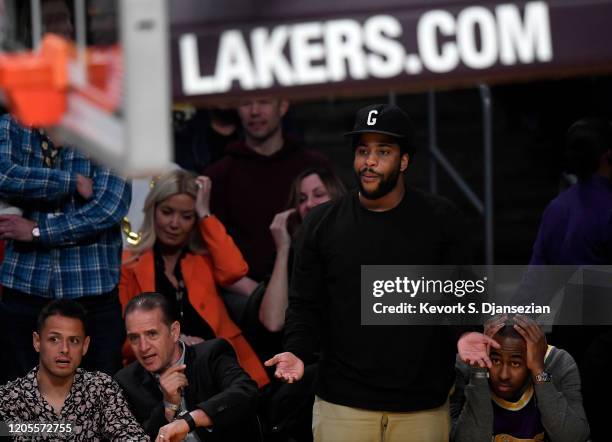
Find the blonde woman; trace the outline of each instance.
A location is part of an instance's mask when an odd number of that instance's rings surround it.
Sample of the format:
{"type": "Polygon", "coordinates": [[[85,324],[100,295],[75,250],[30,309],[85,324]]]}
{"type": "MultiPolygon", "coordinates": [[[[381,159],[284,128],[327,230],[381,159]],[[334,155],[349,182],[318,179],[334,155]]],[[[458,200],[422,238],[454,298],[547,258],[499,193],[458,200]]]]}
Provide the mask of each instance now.
{"type": "Polygon", "coordinates": [[[124,308],[130,299],[143,292],[159,292],[169,300],[181,325],[184,343],[193,344],[216,337],[224,338],[234,347],[240,364],[261,387],[269,382],[265,369],[237,325],[231,320],[223,302],[217,291],[216,285],[230,285],[247,274],[248,267],[241,254],[222,224],[210,211],[211,180],[203,175],[198,177],[184,170],[175,170],[160,177],[147,196],[144,207],[144,217],[140,243],[127,251],[124,257],[120,287],[120,298],[124,308]]]}

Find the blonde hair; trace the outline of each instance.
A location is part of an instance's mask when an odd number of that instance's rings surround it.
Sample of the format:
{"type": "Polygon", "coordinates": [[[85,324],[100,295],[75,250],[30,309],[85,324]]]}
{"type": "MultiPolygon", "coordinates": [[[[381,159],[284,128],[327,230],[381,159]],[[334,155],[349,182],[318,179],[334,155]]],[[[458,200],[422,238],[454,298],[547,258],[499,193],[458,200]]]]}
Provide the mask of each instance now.
{"type": "MultiPolygon", "coordinates": [[[[155,210],[160,203],[173,196],[180,194],[185,194],[191,196],[195,200],[197,196],[198,188],[195,180],[197,175],[185,170],[178,169],[167,173],[154,180],[153,180],[151,189],[148,194],[143,207],[144,217],[143,223],[140,231],[141,235],[141,239],[138,244],[130,247],[136,257],[153,247],[156,241],[155,226],[155,210]]],[[[186,247],[192,252],[200,254],[204,252],[205,248],[204,241],[201,235],[196,220],[192,233],[186,247]]]]}

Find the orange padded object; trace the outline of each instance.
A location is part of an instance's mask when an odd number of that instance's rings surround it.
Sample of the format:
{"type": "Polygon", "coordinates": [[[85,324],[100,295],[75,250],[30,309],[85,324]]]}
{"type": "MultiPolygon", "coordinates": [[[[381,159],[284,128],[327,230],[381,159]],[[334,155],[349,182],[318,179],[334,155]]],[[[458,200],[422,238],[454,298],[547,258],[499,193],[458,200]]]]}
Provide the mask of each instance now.
{"type": "Polygon", "coordinates": [[[60,121],[66,109],[66,94],[68,87],[68,61],[71,44],[57,35],[47,34],[42,42],[39,53],[24,53],[0,55],[0,87],[4,92],[13,115],[24,125],[38,127],[55,125],[60,121]]]}

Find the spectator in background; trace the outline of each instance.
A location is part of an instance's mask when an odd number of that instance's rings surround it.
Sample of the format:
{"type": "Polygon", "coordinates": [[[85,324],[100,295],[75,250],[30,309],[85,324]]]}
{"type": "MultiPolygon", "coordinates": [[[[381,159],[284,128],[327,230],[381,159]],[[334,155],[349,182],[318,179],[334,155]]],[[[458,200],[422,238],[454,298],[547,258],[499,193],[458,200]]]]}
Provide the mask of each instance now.
{"type": "MultiPolygon", "coordinates": [[[[554,198],[545,209],[529,265],[612,265],[612,125],[609,120],[601,118],[583,118],[572,125],[567,133],[565,142],[567,165],[566,170],[578,176],[578,182],[554,198]]],[[[579,326],[554,325],[550,341],[564,348],[574,356],[582,373],[584,404],[591,427],[591,436],[594,442],[608,440],[608,414],[599,406],[612,392],[611,388],[598,382],[599,373],[612,370],[612,334],[609,327],[602,327],[592,324],[579,326]]],[[[538,294],[538,302],[548,303],[555,289],[538,294]]]]}
{"type": "Polygon", "coordinates": [[[68,40],[74,39],[74,29],[71,9],[65,0],[42,0],[41,5],[41,11],[43,27],[42,33],[54,33],[68,40]]]}
{"type": "MultiPolygon", "coordinates": [[[[53,33],[62,37],[68,40],[74,40],[73,9],[72,11],[73,2],[66,0],[42,0],[40,4],[41,10],[42,34],[49,33],[53,33]]],[[[17,39],[25,46],[29,48],[33,47],[31,26],[32,18],[31,7],[30,2],[15,2],[18,22],[18,30],[17,39]]]]}
{"type": "Polygon", "coordinates": [[[182,168],[200,174],[209,166],[225,156],[228,145],[237,142],[241,136],[240,121],[235,108],[219,107],[213,107],[209,109],[197,109],[192,116],[186,109],[175,109],[173,113],[174,125],[174,139],[175,153],[174,160],[182,168]]]}
{"type": "Polygon", "coordinates": [[[156,440],[164,442],[179,441],[198,441],[249,442],[257,431],[248,423],[255,422],[255,411],[258,392],[256,384],[239,365],[232,347],[224,339],[214,339],[197,345],[189,346],[179,339],[182,329],[166,296],[156,293],[144,293],[130,300],[126,307],[125,324],[129,343],[138,360],[117,373],[116,379],[123,388],[134,413],[149,435],[156,440]]]}
{"type": "Polygon", "coordinates": [[[257,310],[257,315],[250,315],[258,317],[258,322],[271,332],[281,331],[284,324],[285,313],[288,303],[289,280],[292,257],[292,239],[296,234],[304,219],[311,209],[319,205],[343,196],[346,192],[344,185],[336,175],[329,169],[322,167],[311,167],[300,173],[295,179],[291,185],[288,205],[288,209],[275,215],[269,228],[273,238],[276,249],[276,253],[273,270],[269,280],[259,285],[248,277],[240,281],[233,287],[239,292],[246,286],[245,294],[250,294],[255,290],[264,292],[260,299],[261,305],[257,310]]]}
{"type": "Polygon", "coordinates": [[[3,424],[20,424],[27,428],[32,424],[39,425],[40,431],[25,428],[20,435],[12,434],[15,440],[51,439],[56,440],[68,439],[73,440],[145,441],[149,439],[130,411],[121,389],[107,374],[86,371],[79,367],[83,357],[87,353],[90,342],[86,329],[85,311],[81,305],[74,301],[62,299],[50,302],[41,310],[33,336],[33,345],[39,357],[38,364],[24,377],[15,380],[0,388],[0,419],[3,424]]]}
{"type": "Polygon", "coordinates": [[[605,119],[588,118],[577,121],[569,130],[566,139],[567,170],[577,176],[579,181],[554,199],[545,209],[531,259],[530,265],[612,264],[612,124],[605,119]]]}
{"type": "Polygon", "coordinates": [[[130,300],[142,292],[159,292],[165,296],[180,322],[184,343],[193,344],[217,337],[225,338],[233,345],[242,366],[262,388],[269,380],[262,364],[236,324],[230,319],[224,304],[217,291],[216,285],[231,284],[246,274],[248,267],[238,249],[220,221],[210,212],[209,203],[212,182],[205,176],[197,177],[188,171],[174,170],[157,179],[145,202],[145,214],[141,242],[125,254],[120,287],[120,296],[124,309],[130,300]]]}
{"type": "Polygon", "coordinates": [[[489,328],[488,333],[499,343],[500,347],[491,349],[490,356],[493,365],[488,370],[478,367],[471,367],[458,358],[456,366],[457,372],[456,390],[453,394],[451,406],[454,422],[453,441],[458,442],[481,442],[513,440],[530,441],[550,440],[556,442],[588,440],[589,426],[583,409],[578,369],[572,356],[564,350],[547,345],[545,335],[534,320],[517,314],[508,324],[503,317],[489,328]]]}
{"type": "Polygon", "coordinates": [[[302,148],[283,134],[281,122],[289,107],[289,103],[285,100],[266,97],[244,99],[237,109],[244,132],[244,140],[227,147],[227,156],[206,169],[205,174],[209,176],[213,182],[212,209],[226,226],[249,265],[249,276],[255,280],[262,280],[271,273],[275,256],[274,243],[269,231],[269,227],[275,215],[284,209],[291,183],[300,172],[309,167],[327,165],[326,159],[319,154],[302,148]]]}
{"type": "Polygon", "coordinates": [[[36,327],[36,319],[43,306],[52,298],[78,299],[86,308],[92,342],[83,367],[112,374],[120,368],[123,337],[121,313],[117,287],[120,275],[121,237],[119,222],[128,210],[131,193],[129,183],[106,168],[93,163],[87,156],[71,148],[57,145],[43,131],[23,127],[8,115],[0,117],[0,199],[19,200],[24,216],[10,215],[0,216],[0,239],[8,240],[0,274],[0,282],[4,288],[1,308],[3,329],[0,335],[6,353],[11,355],[2,366],[6,369],[6,379],[13,379],[26,374],[36,363],[36,355],[30,345],[31,333],[36,327]]]}
{"type": "Polygon", "coordinates": [[[261,323],[270,331],[280,331],[284,325],[285,313],[288,303],[289,278],[291,241],[290,229],[295,234],[304,219],[311,209],[319,205],[338,198],[345,194],[345,188],[341,181],[328,169],[321,167],[307,169],[297,176],[291,186],[290,192],[289,209],[276,215],[270,227],[276,248],[276,255],[272,274],[266,288],[262,301],[262,306],[259,310],[261,323]],[[295,221],[290,223],[292,217],[295,221]]]}

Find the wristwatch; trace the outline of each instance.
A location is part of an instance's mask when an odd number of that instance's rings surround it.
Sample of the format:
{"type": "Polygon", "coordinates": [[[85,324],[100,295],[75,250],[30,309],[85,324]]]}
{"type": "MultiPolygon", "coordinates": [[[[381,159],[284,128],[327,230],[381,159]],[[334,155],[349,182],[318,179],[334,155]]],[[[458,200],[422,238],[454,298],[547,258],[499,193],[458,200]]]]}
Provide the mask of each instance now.
{"type": "Polygon", "coordinates": [[[186,421],[189,427],[189,432],[190,432],[194,431],[196,427],[196,423],[191,413],[187,412],[178,417],[180,418],[178,419],[182,419],[186,421]]]}
{"type": "Polygon", "coordinates": [[[36,224],[35,224],[31,232],[33,241],[37,241],[40,240],[40,229],[38,225],[36,224]]]}
{"type": "Polygon", "coordinates": [[[552,379],[552,377],[548,372],[544,371],[539,372],[541,373],[536,374],[533,378],[533,379],[536,384],[540,384],[550,382],[552,379]]]}
{"type": "Polygon", "coordinates": [[[488,379],[489,377],[489,373],[487,369],[485,369],[478,367],[471,367],[470,372],[472,378],[481,379],[488,379]]]}

